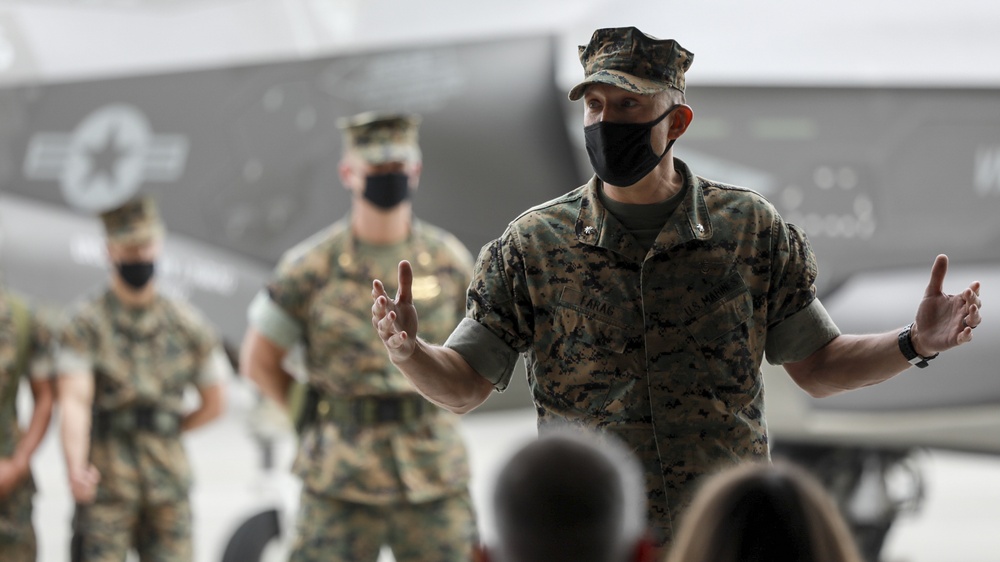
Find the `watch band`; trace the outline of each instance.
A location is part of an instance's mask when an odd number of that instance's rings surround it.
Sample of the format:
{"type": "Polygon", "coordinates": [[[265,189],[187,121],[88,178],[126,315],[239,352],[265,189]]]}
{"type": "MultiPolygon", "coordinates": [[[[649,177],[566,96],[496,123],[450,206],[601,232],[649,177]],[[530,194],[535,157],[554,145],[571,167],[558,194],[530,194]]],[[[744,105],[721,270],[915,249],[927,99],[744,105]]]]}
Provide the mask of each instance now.
{"type": "Polygon", "coordinates": [[[938,356],[938,353],[928,357],[921,356],[916,351],[912,343],[911,334],[913,323],[911,322],[898,334],[898,344],[901,352],[908,362],[920,368],[924,368],[928,366],[928,362],[938,356]]]}

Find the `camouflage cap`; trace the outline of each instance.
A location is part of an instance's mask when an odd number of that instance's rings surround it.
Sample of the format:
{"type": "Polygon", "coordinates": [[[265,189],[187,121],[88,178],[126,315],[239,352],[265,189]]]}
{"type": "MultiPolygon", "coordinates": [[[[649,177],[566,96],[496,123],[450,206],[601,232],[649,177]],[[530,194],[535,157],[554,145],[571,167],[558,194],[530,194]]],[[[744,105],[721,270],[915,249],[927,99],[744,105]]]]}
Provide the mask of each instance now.
{"type": "Polygon", "coordinates": [[[353,151],[370,164],[376,165],[388,162],[415,162],[421,159],[417,130],[420,120],[418,116],[403,114],[388,114],[373,112],[367,112],[348,118],[343,118],[338,121],[338,127],[344,131],[345,149],[353,151]]]}
{"type": "Polygon", "coordinates": [[[685,88],[685,73],[693,61],[693,53],[685,49],[672,39],[662,40],[648,35],[634,27],[597,29],[594,33],[588,45],[579,47],[579,57],[585,71],[585,79],[569,92],[569,100],[579,100],[588,85],[594,83],[604,83],[640,94],[652,94],[672,88],[683,92],[685,88]]]}
{"type": "Polygon", "coordinates": [[[125,245],[136,245],[148,243],[162,237],[164,229],[154,201],[149,197],[140,197],[129,201],[117,208],[103,213],[100,216],[105,228],[107,239],[112,242],[125,245]]]}

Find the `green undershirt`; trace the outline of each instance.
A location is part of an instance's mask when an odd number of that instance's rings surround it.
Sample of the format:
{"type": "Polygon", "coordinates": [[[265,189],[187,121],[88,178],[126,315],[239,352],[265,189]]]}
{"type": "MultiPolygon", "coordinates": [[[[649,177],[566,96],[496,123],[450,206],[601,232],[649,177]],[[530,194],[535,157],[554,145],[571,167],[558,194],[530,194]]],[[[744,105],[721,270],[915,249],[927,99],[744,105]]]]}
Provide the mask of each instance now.
{"type": "Polygon", "coordinates": [[[680,205],[687,191],[686,184],[683,189],[674,195],[663,201],[650,204],[635,204],[618,202],[607,196],[603,189],[599,190],[600,201],[605,207],[624,227],[632,235],[642,248],[648,251],[652,246],[666,222],[680,205]]]}

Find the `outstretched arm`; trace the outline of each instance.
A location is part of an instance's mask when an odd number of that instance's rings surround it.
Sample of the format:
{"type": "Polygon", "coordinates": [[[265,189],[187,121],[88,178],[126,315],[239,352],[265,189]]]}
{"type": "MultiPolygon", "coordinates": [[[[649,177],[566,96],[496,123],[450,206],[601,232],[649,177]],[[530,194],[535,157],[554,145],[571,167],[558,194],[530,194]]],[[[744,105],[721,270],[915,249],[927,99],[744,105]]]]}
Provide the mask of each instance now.
{"type": "Polygon", "coordinates": [[[398,266],[398,292],[395,299],[389,299],[381,280],[374,280],[372,294],[374,302],[372,309],[372,323],[384,344],[392,362],[428,400],[455,413],[467,413],[485,401],[493,389],[493,385],[470,366],[458,352],[446,347],[429,344],[417,338],[418,320],[412,297],[412,271],[410,263],[404,260],[398,266]]]}
{"type": "MultiPolygon", "coordinates": [[[[871,335],[841,335],[802,361],[783,365],[797,384],[814,397],[824,397],[848,390],[879,383],[907,369],[910,365],[899,350],[897,337],[902,328],[891,332],[871,335]]],[[[951,295],[943,293],[943,284],[948,265],[947,255],[938,255],[932,268],[930,281],[917,311],[911,334],[911,340],[916,351],[921,356],[928,357],[971,341],[974,329],[981,321],[980,282],[974,282],[959,294],[951,295]]]]}

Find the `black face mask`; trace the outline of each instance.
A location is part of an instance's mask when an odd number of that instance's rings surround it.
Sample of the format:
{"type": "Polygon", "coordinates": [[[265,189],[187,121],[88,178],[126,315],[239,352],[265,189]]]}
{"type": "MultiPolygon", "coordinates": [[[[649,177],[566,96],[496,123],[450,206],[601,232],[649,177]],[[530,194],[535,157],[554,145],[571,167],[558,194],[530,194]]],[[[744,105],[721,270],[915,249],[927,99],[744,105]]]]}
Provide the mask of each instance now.
{"type": "Polygon", "coordinates": [[[116,264],[116,268],[119,274],[125,283],[136,290],[141,289],[147,285],[154,273],[154,262],[136,261],[138,262],[121,262],[116,264]]]}
{"type": "Polygon", "coordinates": [[[651,130],[678,106],[674,105],[658,118],[644,123],[620,123],[598,122],[584,128],[586,148],[595,173],[605,183],[620,187],[625,187],[633,185],[653,170],[670,149],[676,139],[671,139],[661,155],[657,155],[651,148],[651,130]]]}
{"type": "Polygon", "coordinates": [[[395,207],[409,197],[409,177],[403,173],[392,173],[380,174],[367,176],[363,196],[369,201],[380,208],[388,210],[395,207]]]}

